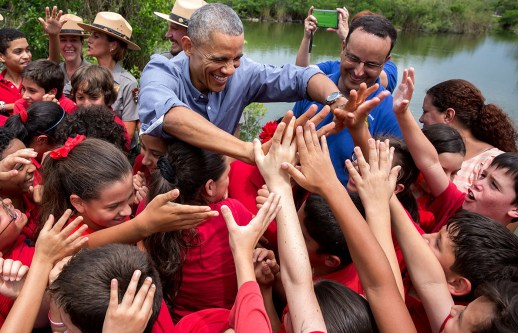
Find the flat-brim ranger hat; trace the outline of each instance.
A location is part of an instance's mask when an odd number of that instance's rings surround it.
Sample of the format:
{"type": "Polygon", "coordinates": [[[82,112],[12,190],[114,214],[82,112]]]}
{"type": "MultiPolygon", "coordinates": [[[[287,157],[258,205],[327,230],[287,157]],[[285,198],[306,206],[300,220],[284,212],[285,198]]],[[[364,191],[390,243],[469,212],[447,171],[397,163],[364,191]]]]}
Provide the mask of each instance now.
{"type": "Polygon", "coordinates": [[[200,8],[206,4],[206,2],[202,0],[177,0],[174,5],[169,15],[157,12],[154,12],[154,14],[170,22],[180,25],[184,27],[188,27],[189,22],[190,18],[194,11],[200,8]]]}
{"type": "Polygon", "coordinates": [[[90,25],[91,24],[78,23],[79,26],[86,30],[91,32],[96,31],[104,33],[125,43],[128,45],[128,49],[133,50],[140,50],[139,46],[130,40],[132,33],[132,28],[130,24],[120,14],[112,12],[99,12],[96,16],[94,22],[90,25]]]}

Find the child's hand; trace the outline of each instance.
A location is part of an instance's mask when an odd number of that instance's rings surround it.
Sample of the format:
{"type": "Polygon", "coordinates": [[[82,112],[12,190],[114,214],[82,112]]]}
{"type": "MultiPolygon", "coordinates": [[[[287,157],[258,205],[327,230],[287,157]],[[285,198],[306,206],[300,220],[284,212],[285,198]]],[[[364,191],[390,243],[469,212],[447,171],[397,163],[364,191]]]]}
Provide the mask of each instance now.
{"type": "Polygon", "coordinates": [[[273,193],[271,193],[266,201],[253,219],[245,226],[238,226],[235,221],[231,211],[226,205],[221,206],[221,211],[226,222],[229,233],[229,240],[230,246],[234,254],[238,253],[243,254],[249,253],[251,255],[257,243],[270,223],[275,217],[281,207],[279,206],[280,196],[273,193]]]}
{"type": "Polygon", "coordinates": [[[43,192],[44,186],[42,185],[34,185],[36,186],[31,186],[29,187],[29,191],[32,195],[33,197],[33,201],[38,204],[40,204],[42,199],[43,192]]]}
{"type": "Polygon", "coordinates": [[[40,17],[38,19],[44,30],[46,32],[50,35],[58,35],[60,32],[63,25],[68,20],[60,20],[63,13],[62,10],[58,11],[56,6],[53,6],[51,14],[49,7],[45,7],[45,16],[46,16],[45,20],[40,17]]]}
{"type": "Polygon", "coordinates": [[[62,271],[64,266],[69,262],[72,257],[73,256],[66,256],[56,263],[53,267],[49,273],[48,284],[51,285],[59,276],[62,271]]]}
{"type": "Polygon", "coordinates": [[[270,288],[275,280],[276,276],[280,271],[280,267],[275,259],[275,255],[273,251],[262,248],[256,248],[253,253],[254,271],[255,271],[256,279],[261,288],[265,289],[270,288]]]}
{"type": "Polygon", "coordinates": [[[0,285],[0,294],[13,299],[17,298],[22,288],[25,281],[25,277],[30,267],[23,265],[21,261],[15,261],[11,259],[6,259],[0,258],[0,272],[1,276],[0,285]]]}
{"type": "Polygon", "coordinates": [[[78,217],[65,226],[72,213],[71,209],[67,209],[61,218],[54,224],[54,217],[50,215],[38,237],[36,244],[35,257],[48,263],[53,264],[65,257],[76,252],[85,245],[88,239],[80,235],[87,229],[86,225],[81,225],[81,227],[71,234],[72,231],[81,223],[83,219],[82,217],[78,217]]]}
{"type": "Polygon", "coordinates": [[[133,186],[135,190],[136,191],[137,191],[144,186],[148,185],[146,183],[144,172],[138,171],[137,174],[133,175],[133,186]]]}
{"type": "Polygon", "coordinates": [[[45,101],[50,101],[55,103],[59,105],[59,101],[55,98],[55,95],[51,94],[45,94],[44,96],[43,94],[42,100],[45,101]]]}
{"type": "Polygon", "coordinates": [[[11,154],[10,154],[0,161],[0,180],[8,180],[14,176],[18,175],[19,171],[15,168],[20,164],[26,165],[32,163],[30,158],[35,158],[38,154],[31,148],[27,148],[25,149],[21,149],[11,154]]]}
{"type": "Polygon", "coordinates": [[[146,278],[138,292],[137,291],[138,282],[141,275],[140,271],[136,270],[133,275],[121,302],[119,304],[118,295],[118,280],[112,279],[110,287],[110,300],[103,326],[102,332],[109,333],[117,332],[132,333],[140,333],[144,331],[152,314],[154,297],[156,290],[155,284],[152,284],[152,279],[149,277],[146,278]]]}
{"type": "Polygon", "coordinates": [[[286,162],[293,163],[296,155],[296,145],[293,139],[293,131],[296,119],[292,117],[287,127],[285,123],[281,122],[278,126],[271,141],[272,141],[272,145],[267,155],[264,155],[258,140],[254,140],[254,150],[256,163],[262,175],[269,186],[286,184],[289,185],[289,175],[285,172],[281,170],[281,163],[286,162]]]}
{"type": "Polygon", "coordinates": [[[164,232],[188,229],[193,228],[206,219],[211,217],[218,216],[219,212],[211,210],[209,206],[199,206],[178,204],[173,202],[179,195],[179,191],[176,189],[166,193],[156,196],[138,216],[142,215],[142,234],[146,237],[157,232],[164,232]]]}
{"type": "Polygon", "coordinates": [[[369,146],[369,163],[367,163],[360,148],[355,146],[354,152],[357,158],[357,170],[350,160],[346,160],[346,166],[350,176],[354,183],[357,189],[361,199],[365,206],[370,204],[378,206],[381,202],[388,204],[390,198],[393,194],[400,168],[399,166],[392,168],[394,149],[389,147],[389,139],[382,143],[371,138],[368,142],[369,146]]]}
{"type": "Polygon", "coordinates": [[[330,157],[325,136],[321,137],[322,146],[321,146],[313,123],[305,126],[304,130],[299,126],[296,131],[296,139],[301,165],[299,169],[288,163],[283,163],[282,168],[287,170],[288,172],[299,185],[311,192],[322,194],[326,186],[336,186],[337,179],[330,157]]]}
{"type": "Polygon", "coordinates": [[[267,200],[270,193],[266,184],[264,184],[257,192],[256,201],[256,205],[257,209],[260,209],[266,200],[267,200]]]}
{"type": "Polygon", "coordinates": [[[413,94],[415,78],[414,69],[410,68],[404,70],[402,80],[400,84],[394,93],[393,104],[393,110],[396,115],[400,114],[404,114],[408,109],[409,104],[413,94]]]}
{"type": "Polygon", "coordinates": [[[334,114],[335,130],[331,133],[337,133],[347,127],[350,131],[360,129],[365,126],[368,115],[383,99],[390,95],[390,92],[384,91],[373,98],[367,101],[366,100],[371,94],[378,90],[379,86],[377,83],[372,86],[367,88],[366,84],[362,83],[358,91],[354,90],[351,90],[348,102],[341,108],[336,108],[333,113],[334,114]]]}

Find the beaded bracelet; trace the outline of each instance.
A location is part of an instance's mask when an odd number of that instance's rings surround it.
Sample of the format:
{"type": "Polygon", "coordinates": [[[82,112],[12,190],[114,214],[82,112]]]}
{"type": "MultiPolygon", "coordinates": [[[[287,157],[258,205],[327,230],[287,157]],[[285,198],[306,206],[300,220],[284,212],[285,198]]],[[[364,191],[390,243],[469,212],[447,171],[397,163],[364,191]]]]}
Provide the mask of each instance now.
{"type": "Polygon", "coordinates": [[[55,322],[51,319],[51,315],[49,310],[48,315],[48,319],[51,324],[52,325],[56,327],[65,327],[65,324],[62,322],[55,322]]]}

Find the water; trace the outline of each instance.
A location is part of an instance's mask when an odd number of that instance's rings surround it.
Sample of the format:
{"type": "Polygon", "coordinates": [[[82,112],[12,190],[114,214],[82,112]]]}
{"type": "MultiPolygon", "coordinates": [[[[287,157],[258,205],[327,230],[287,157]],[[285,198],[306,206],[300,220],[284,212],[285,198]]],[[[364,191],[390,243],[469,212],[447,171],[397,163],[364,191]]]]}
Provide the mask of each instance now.
{"type": "MultiPolygon", "coordinates": [[[[486,97],[486,101],[499,105],[518,122],[518,36],[510,34],[497,34],[478,36],[439,34],[420,34],[400,33],[395,47],[392,53],[392,61],[398,66],[400,82],[403,68],[415,67],[416,75],[415,92],[410,107],[417,119],[422,111],[422,102],[427,88],[448,79],[461,78],[469,81],[478,87],[486,97]]],[[[280,66],[287,63],[294,63],[303,32],[302,23],[298,24],[246,21],[245,26],[245,54],[256,61],[280,66]]],[[[339,58],[341,47],[340,41],[335,34],[318,30],[314,37],[311,64],[339,58]]],[[[262,122],[278,118],[294,105],[291,103],[271,103],[266,105],[269,110],[262,122]]]]}

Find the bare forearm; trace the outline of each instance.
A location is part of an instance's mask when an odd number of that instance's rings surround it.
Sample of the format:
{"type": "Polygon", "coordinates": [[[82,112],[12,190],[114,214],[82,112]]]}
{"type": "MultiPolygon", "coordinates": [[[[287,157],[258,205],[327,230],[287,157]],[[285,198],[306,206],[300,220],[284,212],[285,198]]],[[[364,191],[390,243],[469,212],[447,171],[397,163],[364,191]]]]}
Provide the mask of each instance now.
{"type": "Polygon", "coordinates": [[[48,58],[49,60],[59,64],[60,63],[59,36],[60,35],[49,35],[48,40],[49,38],[49,56],[48,58]]]}
{"type": "Polygon", "coordinates": [[[88,241],[87,246],[90,248],[94,248],[113,243],[117,243],[134,244],[143,239],[149,236],[149,234],[144,227],[139,214],[138,216],[131,220],[109,228],[105,228],[88,235],[88,241]]]}
{"type": "Polygon", "coordinates": [[[390,217],[389,202],[383,203],[376,203],[372,206],[366,207],[366,218],[371,231],[383,250],[387,258],[393,273],[399,292],[404,300],[404,290],[401,273],[395,251],[391,234],[390,221],[390,217]]]}
{"type": "Polygon", "coordinates": [[[169,111],[164,118],[163,128],[165,132],[197,147],[235,158],[248,163],[253,163],[253,154],[252,143],[242,141],[230,134],[220,129],[195,112],[189,109],[181,107],[176,107],[169,111]]]}
{"type": "Polygon", "coordinates": [[[312,76],[308,82],[307,91],[308,97],[312,100],[324,104],[326,99],[331,93],[339,91],[338,87],[325,75],[321,73],[319,73],[312,76]]]}
{"type": "Polygon", "coordinates": [[[236,269],[236,272],[238,287],[239,288],[245,283],[249,281],[256,281],[256,280],[252,258],[252,253],[233,253],[234,261],[236,269]]]}
{"type": "Polygon", "coordinates": [[[261,294],[263,298],[264,305],[272,327],[273,332],[278,332],[280,329],[281,323],[276,311],[273,301],[272,289],[271,287],[269,288],[261,288],[261,294]]]}
{"type": "Polygon", "coordinates": [[[42,302],[47,284],[48,279],[47,278],[52,268],[52,264],[39,260],[35,256],[23,287],[19,295],[3,325],[0,332],[31,332],[32,330],[42,302]]]}
{"type": "Polygon", "coordinates": [[[297,55],[295,64],[298,66],[306,67],[310,65],[310,60],[311,54],[309,53],[309,49],[311,41],[311,39],[304,36],[301,42],[297,55]]]}

